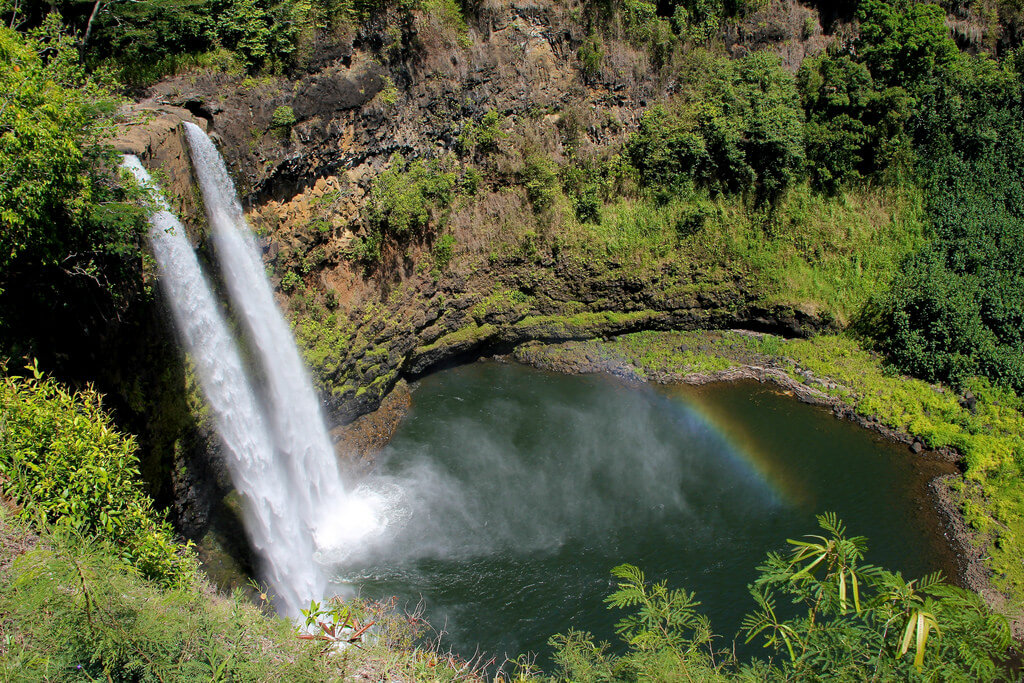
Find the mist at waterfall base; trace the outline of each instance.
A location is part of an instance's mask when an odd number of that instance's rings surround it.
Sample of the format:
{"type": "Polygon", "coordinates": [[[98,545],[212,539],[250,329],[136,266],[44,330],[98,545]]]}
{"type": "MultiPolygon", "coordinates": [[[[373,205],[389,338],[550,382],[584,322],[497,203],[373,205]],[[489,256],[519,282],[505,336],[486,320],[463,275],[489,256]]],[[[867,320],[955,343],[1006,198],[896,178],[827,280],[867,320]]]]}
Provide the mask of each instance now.
{"type": "Polygon", "coordinates": [[[621,615],[606,609],[603,599],[613,588],[610,568],[625,561],[640,566],[650,578],[695,591],[727,647],[752,603],[746,588],[767,550],[787,551],[786,539],[817,532],[815,514],[834,509],[853,533],[870,536],[869,561],[916,575],[953,567],[950,550],[937,533],[938,520],[923,501],[925,481],[936,472],[914,470],[904,451],[855,426],[755,383],[710,386],[699,390],[650,389],[601,376],[562,377],[514,365],[479,363],[429,376],[415,392],[412,409],[379,461],[377,471],[354,492],[373,503],[388,526],[384,533],[366,536],[359,546],[340,547],[321,558],[334,564],[335,589],[359,591],[366,598],[396,597],[409,610],[421,602],[431,626],[446,633],[442,642],[467,658],[478,651],[501,657],[532,651],[547,665],[547,637],[572,628],[586,630],[622,649],[612,627],[621,615]]]}

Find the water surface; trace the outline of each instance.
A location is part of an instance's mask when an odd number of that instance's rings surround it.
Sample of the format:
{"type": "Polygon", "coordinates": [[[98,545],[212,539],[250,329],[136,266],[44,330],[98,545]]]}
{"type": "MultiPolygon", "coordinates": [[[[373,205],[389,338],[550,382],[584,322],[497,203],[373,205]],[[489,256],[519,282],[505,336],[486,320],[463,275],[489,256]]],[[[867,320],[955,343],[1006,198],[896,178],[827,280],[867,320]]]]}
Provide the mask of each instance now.
{"type": "Polygon", "coordinates": [[[924,492],[936,466],[918,462],[903,448],[768,386],[747,382],[690,387],[650,387],[600,375],[569,376],[485,361],[425,377],[413,396],[413,406],[360,494],[381,499],[388,511],[388,526],[377,539],[334,556],[337,583],[357,588],[366,597],[396,596],[410,608],[421,602],[433,627],[445,631],[445,642],[465,657],[481,651],[499,657],[532,651],[546,664],[548,636],[573,628],[589,631],[621,649],[612,627],[620,614],[608,610],[602,600],[614,587],[608,570],[624,561],[640,566],[650,578],[695,591],[715,630],[730,644],[752,602],[746,589],[766,551],[786,551],[786,539],[817,532],[815,514],[835,510],[853,533],[870,537],[868,561],[915,575],[954,566],[924,492]]]}

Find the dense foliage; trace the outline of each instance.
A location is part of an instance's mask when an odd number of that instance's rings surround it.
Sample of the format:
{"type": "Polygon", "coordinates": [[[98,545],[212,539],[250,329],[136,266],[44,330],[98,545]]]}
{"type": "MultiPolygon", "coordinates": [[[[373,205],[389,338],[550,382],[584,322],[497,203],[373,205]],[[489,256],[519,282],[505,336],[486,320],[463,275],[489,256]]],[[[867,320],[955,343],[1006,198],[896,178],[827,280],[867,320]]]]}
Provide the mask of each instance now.
{"type": "Polygon", "coordinates": [[[987,55],[971,56],[959,53],[946,27],[944,12],[934,4],[864,0],[859,9],[861,24],[856,56],[862,67],[846,57],[837,82],[829,84],[831,58],[818,63],[817,79],[805,76],[804,83],[820,85],[805,92],[805,102],[821,110],[822,96],[832,106],[821,111],[825,121],[813,125],[826,135],[814,145],[823,164],[813,172],[825,183],[907,164],[906,135],[912,137],[917,175],[925,188],[931,232],[929,245],[906,261],[890,292],[878,299],[866,318],[872,334],[900,368],[927,379],[959,382],[979,373],[1019,391],[1024,389],[1024,224],[1022,218],[1021,158],[1024,151],[1024,128],[1020,121],[1022,97],[1021,79],[1012,59],[1001,64],[987,55]],[[873,112],[872,101],[884,104],[873,112]]]}
{"type": "Polygon", "coordinates": [[[193,560],[179,549],[170,526],[155,510],[139,479],[136,441],[118,431],[103,408],[99,394],[89,389],[73,394],[52,379],[44,378],[33,367],[34,377],[7,376],[0,380],[0,491],[18,505],[25,519],[71,529],[86,537],[100,535],[115,544],[123,561],[136,568],[142,575],[173,586],[188,582],[194,570],[193,560]]]}
{"type": "Polygon", "coordinates": [[[54,14],[27,36],[0,26],[0,93],[4,93],[0,116],[0,272],[16,269],[27,263],[86,271],[98,268],[105,257],[124,255],[134,247],[139,213],[116,201],[120,198],[114,175],[103,168],[112,161],[100,142],[106,118],[118,104],[103,84],[86,73],[78,58],[78,51],[54,14]]]}
{"type": "Polygon", "coordinates": [[[374,180],[364,212],[370,233],[354,247],[353,257],[372,264],[380,261],[385,238],[403,240],[422,235],[429,228],[436,230],[443,224],[445,213],[457,189],[457,177],[455,173],[442,167],[440,160],[422,160],[407,161],[401,154],[394,154],[389,161],[389,168],[378,175],[374,180]]]}
{"type": "Polygon", "coordinates": [[[863,563],[867,539],[847,536],[844,526],[831,513],[818,517],[823,534],[790,541],[791,554],[770,553],[749,590],[756,607],[744,620],[742,634],[748,642],[760,642],[773,653],[770,659],[738,663],[727,649],[717,649],[709,620],[700,615],[696,596],[683,590],[670,589],[663,583],[649,584],[641,570],[625,564],[614,570],[618,588],[606,599],[610,607],[632,610],[616,626],[629,648],[624,656],[609,655],[607,644],[595,644],[588,633],[572,632],[553,638],[559,681],[730,680],[786,681],[795,680],[998,680],[1006,675],[1004,656],[1011,640],[1006,620],[989,612],[975,594],[945,584],[937,574],[908,581],[898,574],[863,563]],[[795,617],[789,605],[788,601],[800,606],[795,617]]]}
{"type": "Polygon", "coordinates": [[[33,27],[45,22],[51,13],[56,15],[78,39],[84,61],[92,66],[110,66],[127,85],[144,86],[181,68],[199,66],[249,73],[274,73],[296,72],[315,56],[315,46],[322,34],[363,23],[390,4],[398,4],[405,12],[419,8],[465,27],[458,4],[454,0],[400,0],[398,3],[387,3],[385,0],[27,0],[0,4],[0,18],[4,23],[33,27]]]}
{"type": "Polygon", "coordinates": [[[932,85],[933,91],[922,101],[918,136],[933,233],[931,243],[907,264],[888,297],[880,303],[880,342],[903,368],[929,379],[947,379],[958,383],[971,374],[980,374],[1024,392],[1024,183],[1024,131],[1020,117],[1024,96],[1020,74],[981,58],[964,58],[932,85]]]}
{"type": "Polygon", "coordinates": [[[868,178],[879,177],[888,169],[903,170],[910,161],[910,140],[905,129],[910,113],[911,100],[906,91],[898,87],[878,89],[868,68],[848,55],[826,55],[804,60],[797,75],[797,81],[806,115],[805,139],[808,175],[816,189],[833,194],[843,186],[868,178]]]}
{"type": "Polygon", "coordinates": [[[664,106],[656,106],[645,112],[639,130],[627,144],[627,153],[644,183],[664,187],[689,182],[730,192],[753,191],[763,198],[774,199],[801,173],[804,154],[802,113],[793,78],[782,69],[778,57],[762,50],[735,61],[711,59],[701,78],[664,106]]]}

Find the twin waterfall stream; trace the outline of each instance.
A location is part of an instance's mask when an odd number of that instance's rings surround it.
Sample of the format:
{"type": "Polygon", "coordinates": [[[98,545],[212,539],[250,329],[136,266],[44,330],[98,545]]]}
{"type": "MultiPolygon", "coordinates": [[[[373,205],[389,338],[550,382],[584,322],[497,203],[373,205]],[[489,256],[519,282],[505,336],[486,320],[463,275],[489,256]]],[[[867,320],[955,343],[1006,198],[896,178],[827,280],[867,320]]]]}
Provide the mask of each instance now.
{"type": "Polygon", "coordinates": [[[162,287],[180,335],[194,367],[225,451],[234,486],[244,499],[244,524],[262,563],[260,576],[270,587],[278,613],[295,618],[310,601],[324,597],[327,579],[317,560],[317,553],[356,541],[379,525],[373,510],[346,491],[319,404],[289,329],[275,302],[256,243],[247,223],[224,161],[206,133],[192,123],[185,123],[193,166],[199,183],[219,266],[232,308],[260,374],[258,378],[250,377],[227,319],[180,224],[136,156],[125,156],[124,163],[142,186],[152,189],[158,210],[150,218],[150,238],[162,287]]]}

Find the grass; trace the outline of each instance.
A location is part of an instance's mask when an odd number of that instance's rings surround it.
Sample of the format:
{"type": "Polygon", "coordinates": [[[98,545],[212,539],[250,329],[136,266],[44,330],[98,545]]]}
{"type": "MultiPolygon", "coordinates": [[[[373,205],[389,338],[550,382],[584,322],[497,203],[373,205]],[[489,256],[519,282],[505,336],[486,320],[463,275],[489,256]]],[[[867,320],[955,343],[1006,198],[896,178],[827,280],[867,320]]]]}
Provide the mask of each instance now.
{"type": "Polygon", "coordinates": [[[100,539],[45,527],[37,536],[9,513],[0,499],[0,650],[0,681],[282,681],[383,680],[478,681],[476,667],[437,648],[418,615],[396,612],[393,604],[356,600],[333,604],[349,614],[376,621],[374,631],[361,639],[360,647],[336,647],[324,640],[301,639],[295,623],[274,617],[239,591],[227,597],[216,595],[200,575],[192,585],[170,589],[144,579],[100,539]]]}
{"type": "Polygon", "coordinates": [[[880,292],[891,280],[903,259],[923,244],[924,213],[922,192],[915,187],[877,188],[866,186],[849,188],[835,196],[824,196],[803,185],[793,188],[771,212],[752,209],[741,196],[710,196],[701,192],[681,192],[662,204],[647,198],[618,200],[605,206],[599,223],[568,225],[559,244],[582,258],[599,261],[612,260],[632,270],[682,273],[704,282],[728,275],[746,277],[767,304],[797,305],[814,312],[826,312],[841,323],[849,322],[873,295],[880,292]]]}

